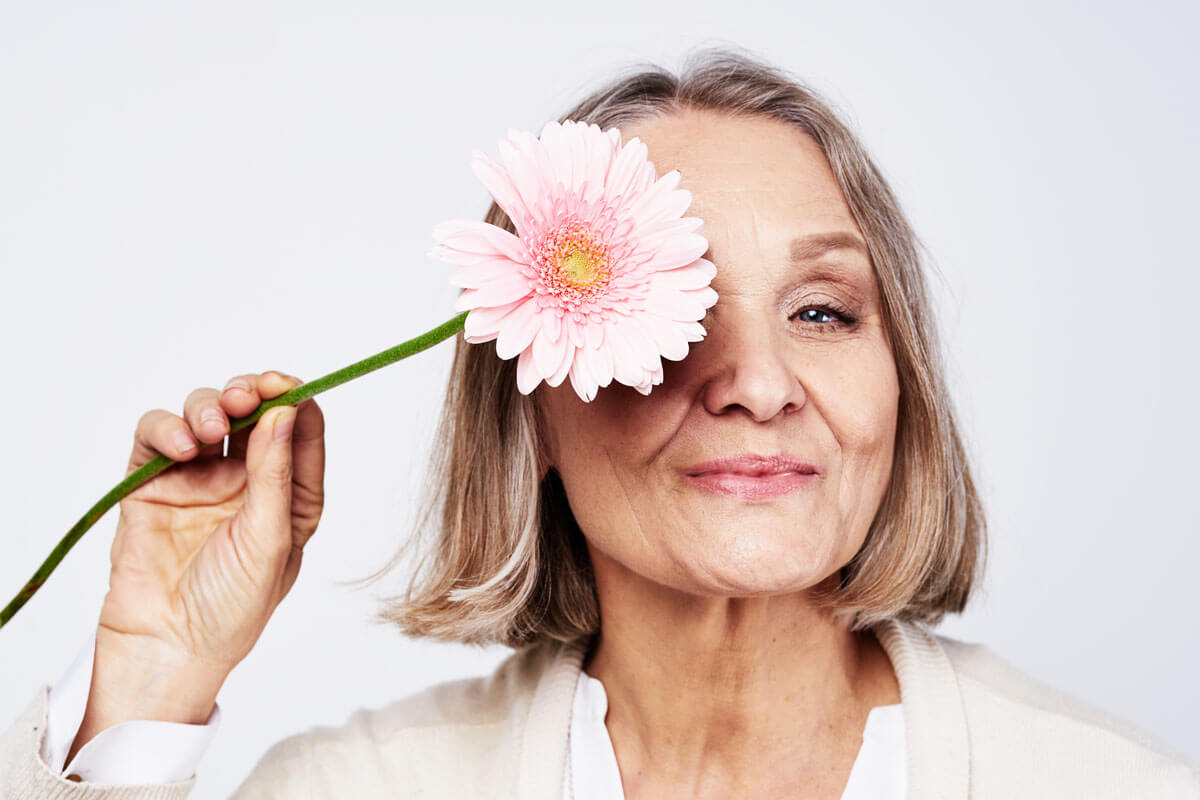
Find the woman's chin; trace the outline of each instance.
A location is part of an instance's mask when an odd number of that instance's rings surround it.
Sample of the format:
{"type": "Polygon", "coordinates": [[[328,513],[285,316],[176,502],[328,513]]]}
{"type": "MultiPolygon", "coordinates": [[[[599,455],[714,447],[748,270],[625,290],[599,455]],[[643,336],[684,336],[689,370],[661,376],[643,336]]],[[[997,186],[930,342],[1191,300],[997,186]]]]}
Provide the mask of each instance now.
{"type": "Polygon", "coordinates": [[[725,546],[685,559],[681,562],[690,582],[695,584],[701,594],[727,596],[752,596],[798,592],[817,584],[827,576],[830,570],[825,568],[824,559],[804,552],[804,545],[796,543],[779,543],[753,536],[747,536],[727,541],[725,546]]]}

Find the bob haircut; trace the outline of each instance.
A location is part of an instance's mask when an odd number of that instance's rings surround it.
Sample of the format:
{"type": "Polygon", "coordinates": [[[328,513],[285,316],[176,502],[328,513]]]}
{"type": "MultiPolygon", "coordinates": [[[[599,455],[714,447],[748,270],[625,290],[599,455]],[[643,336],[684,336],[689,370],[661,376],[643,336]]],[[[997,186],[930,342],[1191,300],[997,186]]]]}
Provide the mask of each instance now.
{"type": "MultiPolygon", "coordinates": [[[[596,123],[602,130],[685,108],[778,119],[809,135],[822,149],[869,247],[900,387],[893,467],[888,486],[860,551],[842,568],[836,589],[829,580],[809,590],[816,605],[855,632],[891,618],[935,624],[948,612],[961,612],[985,568],[986,525],[946,385],[934,317],[918,252],[919,243],[883,176],[828,102],[798,80],[733,48],[692,51],[679,77],[654,64],[638,64],[588,96],[559,119],[596,123]]],[[[404,595],[387,598],[373,621],[396,624],[406,635],[481,645],[500,643],[519,650],[547,640],[567,641],[600,630],[600,614],[589,554],[555,468],[540,479],[539,459],[542,427],[536,391],[527,397],[518,392],[514,360],[500,360],[493,347],[467,344],[459,333],[416,531],[384,567],[360,581],[373,582],[415,547],[421,556],[404,595]]],[[[516,233],[508,217],[493,201],[484,220],[516,233]]]]}

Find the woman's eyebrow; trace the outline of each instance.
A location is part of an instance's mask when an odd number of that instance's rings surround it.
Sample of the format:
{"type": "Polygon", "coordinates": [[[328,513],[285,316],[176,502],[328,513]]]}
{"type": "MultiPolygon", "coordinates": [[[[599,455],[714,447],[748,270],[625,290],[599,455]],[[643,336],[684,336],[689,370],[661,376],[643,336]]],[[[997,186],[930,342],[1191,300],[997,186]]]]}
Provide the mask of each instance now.
{"type": "Polygon", "coordinates": [[[874,282],[874,273],[870,265],[870,256],[864,241],[856,235],[848,232],[832,232],[799,237],[793,240],[790,249],[790,261],[793,267],[803,267],[804,282],[826,282],[840,284],[865,297],[871,293],[874,282]],[[858,266],[857,260],[814,263],[823,255],[840,250],[861,254],[867,265],[865,270],[858,266]]]}
{"type": "Polygon", "coordinates": [[[833,250],[842,249],[847,249],[855,251],[869,258],[869,253],[865,243],[858,236],[848,232],[831,232],[798,237],[791,242],[789,255],[792,263],[797,264],[815,259],[833,250]]]}

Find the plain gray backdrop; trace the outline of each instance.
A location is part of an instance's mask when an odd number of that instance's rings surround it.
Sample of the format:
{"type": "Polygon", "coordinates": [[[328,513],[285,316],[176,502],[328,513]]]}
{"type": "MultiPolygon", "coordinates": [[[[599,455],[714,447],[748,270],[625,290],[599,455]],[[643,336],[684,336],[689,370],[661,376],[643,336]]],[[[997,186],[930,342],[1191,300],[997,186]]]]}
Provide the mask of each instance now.
{"type": "MultiPolygon", "coordinates": [[[[454,315],[447,265],[425,257],[436,221],[482,215],[489,198],[468,167],[472,147],[494,155],[508,127],[537,130],[623,66],[646,59],[673,68],[695,45],[740,45],[806,80],[839,108],[884,171],[931,254],[930,272],[954,395],[990,523],[990,572],[967,614],[946,620],[939,633],[985,643],[1026,673],[1152,732],[1200,761],[1197,478],[1197,181],[1197,4],[933,3],[487,3],[450,5],[295,1],[246,3],[5,3],[0,10],[0,339],[3,348],[4,502],[0,603],[7,603],[81,514],[123,476],[137,418],[155,406],[180,413],[187,393],[245,372],[279,369],[309,381],[420,333],[454,315]]],[[[380,706],[436,682],[488,672],[511,651],[412,641],[370,620],[379,596],[400,589],[402,574],[359,592],[336,584],[378,568],[407,535],[453,346],[447,344],[318,396],[328,423],[327,508],[296,585],[218,698],[225,720],[200,766],[196,800],[227,797],[273,742],[314,725],[341,725],[355,708],[380,706]]],[[[82,539],[37,595],[0,634],[0,726],[8,727],[41,684],[57,680],[94,627],[106,591],[116,508],[82,539]]]]}

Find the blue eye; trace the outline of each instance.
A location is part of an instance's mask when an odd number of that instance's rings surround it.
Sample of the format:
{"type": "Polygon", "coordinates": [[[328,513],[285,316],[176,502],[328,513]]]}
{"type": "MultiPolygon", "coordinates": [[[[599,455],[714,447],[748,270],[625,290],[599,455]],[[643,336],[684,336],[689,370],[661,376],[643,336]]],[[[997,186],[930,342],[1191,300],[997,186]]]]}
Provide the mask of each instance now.
{"type": "Polygon", "coordinates": [[[845,310],[832,304],[812,305],[803,307],[791,317],[821,328],[843,328],[852,326],[858,321],[845,310]],[[822,316],[837,318],[833,323],[819,321],[822,316]],[[816,318],[806,315],[810,312],[819,312],[816,318]]]}

